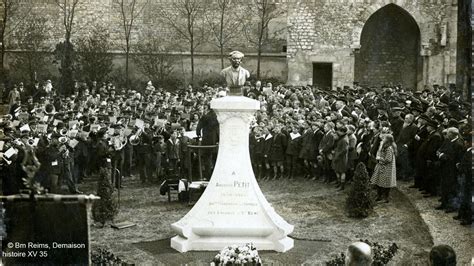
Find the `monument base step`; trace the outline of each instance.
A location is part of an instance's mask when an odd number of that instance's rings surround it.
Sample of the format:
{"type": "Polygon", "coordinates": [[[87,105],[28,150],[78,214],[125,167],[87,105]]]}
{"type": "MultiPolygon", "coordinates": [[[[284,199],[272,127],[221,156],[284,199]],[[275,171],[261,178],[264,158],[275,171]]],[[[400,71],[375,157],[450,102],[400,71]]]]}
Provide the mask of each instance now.
{"type": "Polygon", "coordinates": [[[244,245],[248,243],[252,243],[256,246],[258,250],[274,250],[278,252],[285,252],[293,248],[294,242],[293,238],[286,237],[282,239],[278,240],[274,240],[262,238],[242,237],[209,237],[193,239],[187,239],[180,236],[176,236],[171,239],[171,247],[175,249],[180,252],[185,252],[193,250],[196,251],[220,251],[225,247],[231,245],[244,245]]]}
{"type": "Polygon", "coordinates": [[[273,232],[275,228],[268,226],[254,227],[248,226],[250,227],[196,227],[198,226],[192,228],[193,233],[201,237],[210,237],[221,236],[225,235],[227,237],[236,237],[257,238],[264,238],[270,236],[273,232]]]}

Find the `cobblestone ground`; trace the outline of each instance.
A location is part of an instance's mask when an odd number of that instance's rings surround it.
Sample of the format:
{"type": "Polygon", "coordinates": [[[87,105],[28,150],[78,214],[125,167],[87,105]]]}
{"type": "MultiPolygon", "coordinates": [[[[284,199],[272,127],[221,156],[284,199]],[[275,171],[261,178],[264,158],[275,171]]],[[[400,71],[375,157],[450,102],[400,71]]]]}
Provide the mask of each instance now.
{"type": "MultiPolygon", "coordinates": [[[[397,190],[392,193],[390,203],[377,205],[372,215],[365,219],[351,219],[344,214],[344,206],[347,192],[337,192],[333,186],[314,181],[297,179],[292,181],[287,180],[265,181],[259,182],[263,192],[267,199],[282,217],[296,227],[291,236],[295,238],[295,247],[287,253],[260,252],[264,262],[277,265],[302,264],[322,264],[337,254],[344,251],[351,242],[361,239],[366,239],[387,245],[394,242],[401,248],[393,261],[393,265],[425,265],[428,252],[433,243],[430,231],[421,218],[416,208],[405,194],[397,190]]],[[[140,185],[138,180],[125,180],[126,188],[121,191],[121,209],[116,221],[133,221],[137,226],[121,230],[115,230],[107,226],[103,228],[92,226],[91,231],[92,248],[102,247],[108,249],[129,263],[144,264],[171,264],[206,265],[217,252],[191,252],[180,254],[169,247],[169,238],[175,235],[169,225],[178,220],[190,210],[191,206],[175,201],[167,202],[167,197],[159,195],[159,184],[140,185]]],[[[95,191],[95,182],[88,181],[80,187],[84,192],[91,193],[95,191]]],[[[467,235],[459,236],[458,242],[465,241],[467,235]]],[[[439,219],[439,215],[435,215],[431,218],[434,223],[439,219]]],[[[453,225],[444,230],[452,231],[453,225]]]]}

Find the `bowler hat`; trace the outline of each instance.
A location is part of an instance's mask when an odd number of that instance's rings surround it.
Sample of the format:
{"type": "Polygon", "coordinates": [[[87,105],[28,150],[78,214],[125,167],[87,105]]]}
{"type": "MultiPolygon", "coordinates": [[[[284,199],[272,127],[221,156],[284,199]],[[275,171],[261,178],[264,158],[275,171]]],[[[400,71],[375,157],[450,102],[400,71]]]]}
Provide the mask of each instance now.
{"type": "Polygon", "coordinates": [[[430,126],[436,129],[438,127],[439,123],[436,121],[432,119],[429,119],[429,117],[426,121],[426,125],[429,126],[430,126]]]}

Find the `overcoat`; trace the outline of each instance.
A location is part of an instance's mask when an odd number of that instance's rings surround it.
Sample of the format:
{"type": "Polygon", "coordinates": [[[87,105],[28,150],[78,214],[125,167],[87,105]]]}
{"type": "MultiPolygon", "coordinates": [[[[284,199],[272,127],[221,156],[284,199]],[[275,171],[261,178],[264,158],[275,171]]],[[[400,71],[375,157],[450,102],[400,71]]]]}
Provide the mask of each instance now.
{"type": "Polygon", "coordinates": [[[385,148],[381,145],[378,151],[376,157],[378,162],[375,167],[373,175],[371,179],[371,183],[380,187],[387,188],[396,187],[396,162],[394,150],[391,146],[385,148]]]}
{"type": "Polygon", "coordinates": [[[348,160],[349,140],[346,134],[337,140],[336,145],[334,150],[334,154],[332,162],[332,166],[333,170],[337,173],[345,173],[347,170],[348,164],[348,160]]]}

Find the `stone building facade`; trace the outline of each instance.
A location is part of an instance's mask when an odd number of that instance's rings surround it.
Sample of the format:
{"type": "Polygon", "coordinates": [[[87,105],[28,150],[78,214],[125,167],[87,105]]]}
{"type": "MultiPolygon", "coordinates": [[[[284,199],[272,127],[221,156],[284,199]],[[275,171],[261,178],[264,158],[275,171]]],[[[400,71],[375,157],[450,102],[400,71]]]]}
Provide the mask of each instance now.
{"type": "Polygon", "coordinates": [[[401,85],[408,88],[422,89],[425,85],[434,84],[447,85],[456,81],[456,36],[457,0],[307,0],[288,3],[288,23],[289,29],[287,54],[288,66],[288,84],[316,84],[322,86],[341,86],[350,85],[354,82],[370,86],[378,86],[386,84],[401,85]]]}
{"type": "MultiPolygon", "coordinates": [[[[457,0],[270,0],[280,9],[284,11],[270,24],[269,35],[276,29],[280,32],[275,41],[265,47],[261,65],[263,77],[275,77],[293,85],[301,85],[312,84],[324,87],[340,87],[358,82],[363,85],[376,86],[387,84],[400,84],[408,88],[421,89],[426,85],[434,84],[447,85],[456,81],[457,0]]],[[[120,65],[123,60],[123,31],[120,12],[113,0],[80,0],[77,9],[72,41],[90,34],[92,28],[99,27],[109,34],[117,64],[120,65]]],[[[189,60],[187,47],[174,36],[171,29],[160,23],[158,16],[158,10],[169,7],[172,0],[150,0],[142,15],[138,17],[131,32],[132,52],[135,52],[132,45],[145,41],[150,35],[162,39],[167,51],[176,57],[176,69],[180,71],[179,75],[186,75],[189,71],[189,60]]],[[[54,0],[19,0],[27,14],[18,13],[20,18],[36,16],[47,18],[48,24],[48,44],[51,48],[64,38],[64,28],[62,24],[62,15],[54,0]]],[[[207,42],[198,47],[195,65],[197,75],[211,75],[219,72],[221,68],[218,50],[212,43],[207,42]]],[[[227,45],[226,52],[236,49],[243,50],[247,54],[244,64],[250,70],[256,70],[255,50],[245,39],[242,33],[240,38],[227,45]]],[[[250,1],[244,0],[232,0],[233,5],[237,12],[250,1]]],[[[8,40],[10,50],[15,50],[14,32],[8,40]]],[[[206,3],[206,9],[213,8],[213,0],[201,0],[206,3]]],[[[146,0],[138,0],[139,5],[146,0]]],[[[131,71],[136,71],[132,64],[131,71]]]]}

